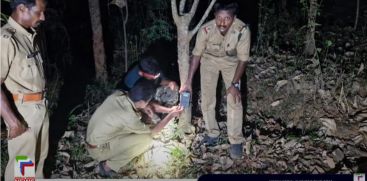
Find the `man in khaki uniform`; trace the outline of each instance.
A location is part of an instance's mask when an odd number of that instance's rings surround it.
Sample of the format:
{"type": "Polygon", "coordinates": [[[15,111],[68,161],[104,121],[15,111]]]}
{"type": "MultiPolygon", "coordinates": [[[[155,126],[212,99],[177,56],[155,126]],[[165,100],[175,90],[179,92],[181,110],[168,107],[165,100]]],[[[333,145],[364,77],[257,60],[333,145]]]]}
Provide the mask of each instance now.
{"type": "Polygon", "coordinates": [[[39,23],[45,20],[44,13],[46,5],[44,0],[14,0],[10,2],[12,13],[7,24],[1,28],[1,83],[9,91],[11,95],[7,97],[4,89],[1,89],[1,116],[4,120],[7,126],[8,132],[8,149],[9,159],[5,173],[5,180],[9,181],[14,179],[14,171],[15,157],[19,155],[27,156],[36,165],[36,178],[43,178],[43,165],[48,152],[48,135],[49,121],[46,108],[44,96],[45,82],[43,67],[39,47],[36,43],[37,34],[34,29],[39,23]],[[36,155],[36,151],[37,141],[41,141],[40,142],[39,155],[36,155]],[[15,106],[14,108],[9,105],[14,102],[15,106]]]}
{"type": "Polygon", "coordinates": [[[201,97],[202,101],[201,106],[204,120],[206,124],[206,129],[208,133],[203,141],[208,144],[216,144],[220,131],[215,116],[216,94],[217,80],[221,72],[227,91],[227,124],[229,140],[231,144],[230,151],[231,158],[241,158],[242,154],[242,144],[243,136],[242,132],[243,114],[243,110],[241,101],[240,80],[245,70],[246,64],[249,59],[250,43],[250,33],[249,29],[243,22],[236,18],[236,14],[238,6],[236,3],[222,4],[218,3],[214,5],[214,11],[215,19],[203,25],[198,32],[189,71],[187,82],[181,87],[180,91],[187,90],[191,92],[191,87],[193,76],[198,67],[200,61],[201,65],[200,69],[201,77],[201,97]]]}
{"type": "Polygon", "coordinates": [[[152,136],[162,130],[167,123],[182,112],[183,108],[175,106],[171,108],[167,116],[155,126],[152,129],[141,121],[141,113],[147,106],[149,102],[153,97],[156,89],[155,85],[152,81],[144,79],[139,79],[137,82],[127,94],[121,91],[117,91],[110,95],[95,112],[88,124],[86,141],[87,143],[87,150],[93,158],[99,161],[99,174],[104,177],[110,177],[116,174],[120,168],[130,162],[135,157],[141,154],[150,148],[152,141],[152,136]]]}

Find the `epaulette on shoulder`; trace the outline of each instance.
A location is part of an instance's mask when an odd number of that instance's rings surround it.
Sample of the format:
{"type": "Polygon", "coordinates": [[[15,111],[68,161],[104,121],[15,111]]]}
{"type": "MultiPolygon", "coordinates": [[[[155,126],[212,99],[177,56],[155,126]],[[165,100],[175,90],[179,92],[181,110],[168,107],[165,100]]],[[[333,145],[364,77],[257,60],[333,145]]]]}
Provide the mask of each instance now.
{"type": "Polygon", "coordinates": [[[206,33],[204,34],[208,34],[209,33],[211,29],[210,26],[206,26],[202,28],[204,29],[202,30],[206,33]]]}
{"type": "Polygon", "coordinates": [[[244,25],[241,29],[240,31],[243,32],[249,28],[248,24],[244,24],[244,25]]]}
{"type": "Polygon", "coordinates": [[[240,23],[242,24],[237,24],[236,29],[238,31],[242,33],[247,29],[248,29],[248,25],[244,23],[240,23]]]}
{"type": "Polygon", "coordinates": [[[202,28],[205,33],[208,34],[213,28],[213,24],[211,21],[207,23],[202,26],[204,28],[202,28]]]}
{"type": "Polygon", "coordinates": [[[242,28],[241,29],[241,33],[244,29],[245,30],[249,28],[248,24],[244,24],[242,28]]]}
{"type": "Polygon", "coordinates": [[[207,25],[208,26],[203,26],[203,31],[206,33],[204,34],[208,34],[211,30],[212,29],[211,26],[207,25]]]}
{"type": "Polygon", "coordinates": [[[14,28],[10,27],[5,27],[1,28],[1,36],[4,38],[9,38],[13,36],[15,34],[16,30],[14,28]]]}
{"type": "Polygon", "coordinates": [[[239,26],[238,27],[239,34],[238,37],[238,42],[240,40],[243,33],[248,29],[248,25],[247,24],[243,24],[239,26]]]}

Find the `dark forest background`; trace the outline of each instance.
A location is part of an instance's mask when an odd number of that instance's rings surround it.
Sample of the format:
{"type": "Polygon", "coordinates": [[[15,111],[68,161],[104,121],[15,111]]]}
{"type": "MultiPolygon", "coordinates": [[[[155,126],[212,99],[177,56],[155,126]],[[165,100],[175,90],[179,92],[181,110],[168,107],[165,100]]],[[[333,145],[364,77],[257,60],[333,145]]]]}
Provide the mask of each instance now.
{"type": "MultiPolygon", "coordinates": [[[[248,24],[252,33],[251,60],[244,80],[246,88],[246,113],[244,132],[247,138],[246,150],[248,159],[244,164],[226,160],[220,165],[231,165],[227,168],[213,168],[215,158],[210,163],[197,161],[195,156],[213,152],[213,150],[196,150],[195,141],[188,143],[184,142],[189,151],[171,150],[176,160],[175,171],[168,175],[158,175],[157,178],[194,178],[205,173],[341,173],[367,172],[367,72],[365,67],[367,63],[367,2],[356,0],[351,1],[337,0],[236,0],[240,7],[238,18],[248,24]],[[294,146],[306,144],[301,151],[280,158],[278,147],[272,147],[276,142],[283,146],[287,143],[294,146]],[[322,153],[321,163],[312,163],[314,151],[322,153]],[[310,38],[310,30],[314,41],[314,49],[306,44],[310,38]],[[194,163],[199,166],[193,170],[187,169],[194,163]],[[315,12],[314,21],[310,22],[311,11],[315,12]],[[268,143],[264,143],[266,139],[274,140],[268,143]],[[273,149],[274,153],[263,151],[273,149]],[[273,161],[264,156],[265,152],[273,161]],[[293,160],[286,160],[291,155],[293,160]]],[[[98,178],[92,171],[95,165],[88,156],[82,144],[88,119],[95,109],[115,87],[129,65],[148,55],[155,57],[160,63],[167,77],[180,83],[177,60],[177,30],[172,17],[170,1],[152,0],[132,0],[122,1],[100,0],[99,5],[103,38],[100,42],[104,49],[106,76],[103,80],[98,78],[93,50],[93,31],[88,0],[48,0],[46,20],[39,29],[43,38],[43,51],[48,82],[47,89],[51,115],[50,138],[50,149],[46,176],[54,178],[98,178]],[[119,7],[117,2],[126,2],[129,9],[119,7]],[[126,28],[126,47],[124,41],[124,19],[126,28]],[[72,134],[65,138],[65,133],[72,134]]],[[[193,122],[196,126],[195,139],[203,133],[200,123],[200,96],[198,92],[193,100],[194,112],[193,122]]],[[[210,0],[201,0],[190,27],[194,27],[210,4],[210,0]]],[[[2,26],[6,21],[6,15],[10,14],[9,4],[7,0],[1,0],[2,26]]],[[[3,174],[6,161],[6,141],[2,141],[1,161],[3,174]]],[[[218,105],[220,121],[225,122],[225,109],[223,99],[218,105]]],[[[152,175],[125,172],[126,178],[135,178],[134,174],[141,178],[152,178],[152,175]]],[[[197,80],[194,84],[194,91],[200,92],[197,80]]],[[[188,9],[194,0],[187,0],[188,9]]],[[[214,19],[211,12],[206,21],[214,19]]],[[[190,49],[194,46],[192,39],[190,49]]]]}

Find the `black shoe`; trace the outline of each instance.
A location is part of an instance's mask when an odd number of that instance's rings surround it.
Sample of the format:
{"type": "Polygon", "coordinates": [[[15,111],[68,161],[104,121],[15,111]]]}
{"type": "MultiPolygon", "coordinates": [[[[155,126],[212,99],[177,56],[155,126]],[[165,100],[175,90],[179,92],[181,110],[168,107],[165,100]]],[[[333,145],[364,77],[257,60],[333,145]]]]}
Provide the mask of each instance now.
{"type": "Polygon", "coordinates": [[[201,142],[201,144],[205,144],[210,146],[215,145],[216,145],[219,140],[219,137],[211,137],[207,135],[206,135],[201,142]]]}
{"type": "Polygon", "coordinates": [[[99,171],[98,174],[102,177],[108,178],[112,178],[118,176],[118,174],[114,171],[112,169],[108,171],[106,171],[104,166],[105,162],[106,161],[101,161],[103,162],[99,162],[98,167],[99,167],[99,171]]]}
{"type": "Polygon", "coordinates": [[[243,152],[242,144],[231,144],[230,147],[230,157],[233,159],[241,159],[243,152]]]}

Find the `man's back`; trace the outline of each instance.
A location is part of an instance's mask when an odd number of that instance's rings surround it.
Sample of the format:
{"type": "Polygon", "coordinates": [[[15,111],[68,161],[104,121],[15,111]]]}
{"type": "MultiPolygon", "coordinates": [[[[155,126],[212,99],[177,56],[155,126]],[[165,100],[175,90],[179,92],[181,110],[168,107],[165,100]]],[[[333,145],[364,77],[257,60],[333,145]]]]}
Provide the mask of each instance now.
{"type": "Polygon", "coordinates": [[[140,121],[141,117],[139,113],[135,109],[133,103],[126,94],[120,91],[116,91],[105,100],[98,108],[94,113],[91,119],[88,124],[87,135],[87,142],[91,144],[102,144],[107,142],[111,139],[118,134],[145,133],[150,133],[150,128],[140,121]]]}

